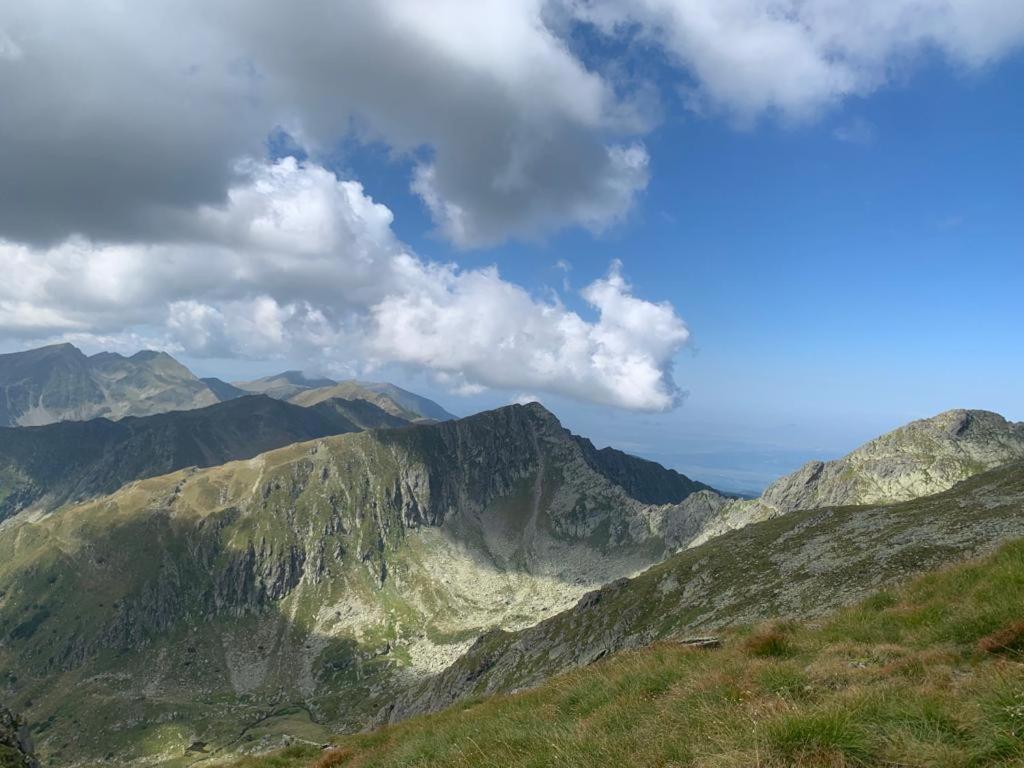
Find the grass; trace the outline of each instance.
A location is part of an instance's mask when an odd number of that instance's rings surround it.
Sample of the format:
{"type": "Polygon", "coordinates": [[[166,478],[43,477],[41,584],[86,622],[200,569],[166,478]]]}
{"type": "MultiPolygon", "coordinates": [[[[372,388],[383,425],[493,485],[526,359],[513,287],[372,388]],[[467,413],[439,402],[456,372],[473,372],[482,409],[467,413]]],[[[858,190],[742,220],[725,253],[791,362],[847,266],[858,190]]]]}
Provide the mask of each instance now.
{"type": "Polygon", "coordinates": [[[702,650],[669,643],[621,654],[556,678],[534,690],[478,700],[369,733],[339,738],[327,752],[307,748],[234,762],[233,768],[361,768],[510,766],[515,768],[612,766],[748,768],[887,766],[933,766],[937,768],[982,768],[986,766],[1024,766],[1024,542],[1014,542],[984,560],[933,572],[901,589],[890,589],[814,624],[778,622],[730,631],[721,650],[702,650]]]}

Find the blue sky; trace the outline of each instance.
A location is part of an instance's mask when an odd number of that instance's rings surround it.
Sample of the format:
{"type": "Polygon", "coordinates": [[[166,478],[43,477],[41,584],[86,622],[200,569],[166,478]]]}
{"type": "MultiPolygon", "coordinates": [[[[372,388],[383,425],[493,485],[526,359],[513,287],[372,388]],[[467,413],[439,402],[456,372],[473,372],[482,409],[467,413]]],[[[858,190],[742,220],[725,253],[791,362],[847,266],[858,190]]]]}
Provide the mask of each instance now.
{"type": "Polygon", "coordinates": [[[202,3],[122,7],[51,0],[16,5],[0,26],[0,237],[0,348],[10,350],[64,339],[93,351],[166,348],[201,374],[241,380],[290,368],[388,379],[431,396],[459,415],[536,396],[577,433],[658,460],[723,488],[753,491],[809,459],[834,457],[899,424],[955,407],[987,408],[1024,421],[1024,301],[1024,7],[1014,0],[509,0],[323,4],[312,0],[298,17],[262,0],[212,11],[202,3]]]}
{"type": "MultiPolygon", "coordinates": [[[[496,263],[504,276],[540,291],[562,290],[563,277],[577,287],[599,277],[616,258],[640,296],[672,302],[694,333],[692,343],[675,358],[675,379],[689,394],[681,409],[667,414],[633,414],[540,395],[570,427],[604,444],[614,444],[730,487],[750,490],[812,458],[836,456],[899,424],[955,407],[985,408],[1024,421],[1024,56],[1019,55],[973,75],[936,60],[924,64],[907,81],[845,104],[818,119],[796,124],[764,118],[752,128],[695,116],[677,101],[646,142],[654,168],[650,184],[627,221],[600,236],[576,229],[542,239],[459,253],[433,234],[430,218],[406,184],[407,170],[382,152],[353,145],[335,161],[340,170],[354,170],[371,195],[395,210],[397,233],[421,253],[474,265],[496,263]],[[567,273],[555,265],[560,259],[572,264],[567,273]]],[[[510,393],[494,392],[466,399],[397,368],[389,376],[431,394],[459,414],[506,403],[510,393]]]]}

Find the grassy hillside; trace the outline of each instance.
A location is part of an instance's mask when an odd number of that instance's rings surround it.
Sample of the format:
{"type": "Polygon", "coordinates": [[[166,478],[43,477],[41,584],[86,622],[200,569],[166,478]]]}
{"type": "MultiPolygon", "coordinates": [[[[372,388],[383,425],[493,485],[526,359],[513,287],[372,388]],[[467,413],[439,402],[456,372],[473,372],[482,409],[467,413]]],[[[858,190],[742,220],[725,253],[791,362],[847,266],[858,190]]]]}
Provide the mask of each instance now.
{"type": "Polygon", "coordinates": [[[296,768],[300,766],[370,768],[517,766],[524,768],[614,766],[807,766],[1022,766],[1024,760],[1024,544],[1018,540],[981,561],[940,570],[899,589],[880,591],[855,606],[813,623],[784,622],[733,629],[724,635],[721,649],[694,649],[675,642],[618,655],[557,678],[530,692],[471,701],[438,714],[337,741],[329,752],[303,745],[275,755],[232,762],[233,768],[296,768]]]}

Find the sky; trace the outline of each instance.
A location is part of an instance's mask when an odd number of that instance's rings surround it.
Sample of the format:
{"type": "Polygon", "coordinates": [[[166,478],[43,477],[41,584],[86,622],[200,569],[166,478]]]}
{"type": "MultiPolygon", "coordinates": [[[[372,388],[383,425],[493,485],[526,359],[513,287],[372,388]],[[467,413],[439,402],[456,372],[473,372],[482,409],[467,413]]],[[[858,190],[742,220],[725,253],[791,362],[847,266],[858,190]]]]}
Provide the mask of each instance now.
{"type": "Polygon", "coordinates": [[[574,432],[659,461],[729,490],[753,491],[811,458],[832,458],[897,425],[953,407],[987,408],[1024,421],[1024,4],[1013,0],[512,0],[367,3],[309,0],[285,8],[268,0],[131,4],[112,0],[0,0],[0,349],[9,351],[67,339],[87,351],[165,348],[200,374],[241,380],[293,367],[324,375],[390,380],[432,397],[458,415],[527,399],[545,402],[574,432]]]}

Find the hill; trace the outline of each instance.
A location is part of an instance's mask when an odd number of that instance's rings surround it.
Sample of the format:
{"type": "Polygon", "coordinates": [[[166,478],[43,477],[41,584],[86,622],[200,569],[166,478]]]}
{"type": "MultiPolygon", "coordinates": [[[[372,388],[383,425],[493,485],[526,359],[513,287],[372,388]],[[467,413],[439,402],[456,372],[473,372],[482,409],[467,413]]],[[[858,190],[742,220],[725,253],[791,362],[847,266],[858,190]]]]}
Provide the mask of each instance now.
{"type": "Polygon", "coordinates": [[[0,428],[0,521],[24,509],[51,510],[65,503],[110,493],[130,481],[165,474],[188,466],[207,467],[245,458],[295,442],[366,429],[403,426],[408,423],[363,401],[329,400],[307,409],[262,396],[248,396],[199,409],[173,412],[145,417],[128,417],[115,422],[105,419],[60,423],[37,427],[0,428]]]}
{"type": "Polygon", "coordinates": [[[208,386],[166,353],[143,351],[129,357],[107,352],[88,357],[71,344],[59,344],[27,351],[0,355],[0,426],[34,426],[69,420],[85,420],[100,417],[116,419],[131,415],[142,416],[169,411],[196,408],[217,403],[220,399],[208,386]]]}
{"type": "Polygon", "coordinates": [[[131,483],[115,493],[38,519],[19,515],[0,528],[0,694],[37,723],[40,753],[51,766],[106,756],[118,764],[180,759],[193,741],[227,750],[295,729],[319,735],[364,724],[387,699],[447,665],[490,628],[521,629],[571,606],[588,590],[642,570],[685,544],[725,499],[677,474],[623,455],[592,451],[539,405],[513,406],[456,421],[327,437],[209,469],[192,469],[131,483]],[[638,495],[646,476],[663,504],[647,504],[618,483],[629,479],[638,495]]]}

